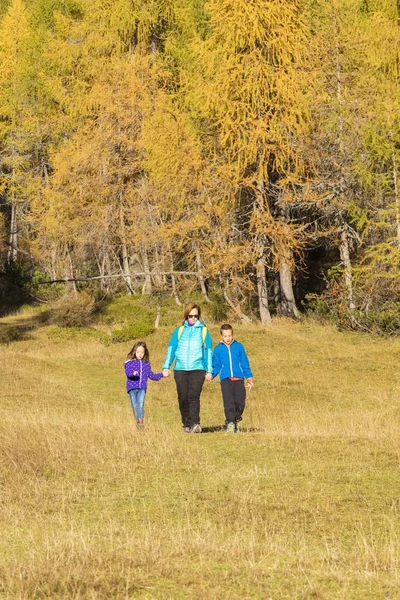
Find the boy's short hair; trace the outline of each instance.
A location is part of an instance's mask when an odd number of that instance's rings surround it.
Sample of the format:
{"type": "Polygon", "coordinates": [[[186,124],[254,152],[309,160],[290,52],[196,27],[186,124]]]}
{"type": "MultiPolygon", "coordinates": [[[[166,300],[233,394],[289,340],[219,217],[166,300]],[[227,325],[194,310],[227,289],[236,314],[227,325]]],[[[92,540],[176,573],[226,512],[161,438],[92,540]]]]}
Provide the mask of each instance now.
{"type": "Polygon", "coordinates": [[[220,328],[220,333],[221,335],[223,331],[226,331],[231,330],[233,333],[233,328],[230,324],[226,323],[227,324],[223,324],[220,328]]]}

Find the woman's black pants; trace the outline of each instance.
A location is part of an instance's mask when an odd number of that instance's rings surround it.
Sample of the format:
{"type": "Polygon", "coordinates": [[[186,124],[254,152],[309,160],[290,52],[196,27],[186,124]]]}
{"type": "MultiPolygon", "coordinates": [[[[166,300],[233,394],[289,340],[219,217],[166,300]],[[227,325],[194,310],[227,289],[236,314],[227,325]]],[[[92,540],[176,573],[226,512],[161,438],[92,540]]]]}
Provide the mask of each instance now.
{"type": "Polygon", "coordinates": [[[182,423],[184,427],[191,427],[196,424],[200,424],[200,396],[205,378],[206,371],[202,370],[185,371],[181,370],[174,370],[174,376],[177,390],[180,413],[181,413],[182,423]]]}

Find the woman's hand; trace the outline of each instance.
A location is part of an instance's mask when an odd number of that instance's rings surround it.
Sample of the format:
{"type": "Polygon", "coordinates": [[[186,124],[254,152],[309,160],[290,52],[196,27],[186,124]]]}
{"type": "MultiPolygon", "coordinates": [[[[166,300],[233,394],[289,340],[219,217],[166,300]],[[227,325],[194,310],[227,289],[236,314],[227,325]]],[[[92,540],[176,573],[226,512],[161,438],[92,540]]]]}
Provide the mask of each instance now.
{"type": "Polygon", "coordinates": [[[167,377],[170,376],[170,370],[168,369],[163,369],[162,371],[163,377],[167,377]]]}
{"type": "Polygon", "coordinates": [[[213,373],[207,373],[205,377],[205,379],[207,382],[211,382],[213,377],[212,374],[213,373]]]}

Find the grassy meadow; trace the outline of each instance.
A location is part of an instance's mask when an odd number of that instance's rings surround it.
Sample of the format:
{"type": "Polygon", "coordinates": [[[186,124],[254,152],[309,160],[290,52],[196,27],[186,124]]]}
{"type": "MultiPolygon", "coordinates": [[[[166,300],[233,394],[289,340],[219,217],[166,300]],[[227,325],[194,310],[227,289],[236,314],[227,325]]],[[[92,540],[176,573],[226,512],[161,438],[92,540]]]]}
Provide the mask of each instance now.
{"type": "MultiPolygon", "coordinates": [[[[91,336],[45,327],[35,329],[27,339],[0,346],[0,599],[154,599],[367,600],[400,598],[400,374],[400,341],[339,332],[330,327],[276,320],[271,328],[235,326],[235,336],[246,345],[255,377],[255,388],[249,392],[241,435],[228,435],[222,430],[223,412],[218,381],[205,385],[202,398],[202,435],[182,434],[173,378],[150,383],[146,399],[146,430],[136,431],[126,391],[123,363],[131,342],[106,346],[91,336]]],[[[153,370],[160,370],[171,328],[162,328],[147,337],[153,370]]],[[[214,341],[218,340],[218,326],[210,326],[214,341]]]]}

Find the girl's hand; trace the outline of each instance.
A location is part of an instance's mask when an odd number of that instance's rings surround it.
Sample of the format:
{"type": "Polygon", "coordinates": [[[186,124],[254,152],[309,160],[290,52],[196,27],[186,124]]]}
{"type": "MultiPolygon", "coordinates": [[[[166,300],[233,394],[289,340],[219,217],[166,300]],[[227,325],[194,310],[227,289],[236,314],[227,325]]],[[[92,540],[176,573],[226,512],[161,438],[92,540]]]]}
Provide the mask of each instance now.
{"type": "Polygon", "coordinates": [[[134,371],[133,374],[135,376],[139,375],[138,374],[138,371],[134,371]]]}

